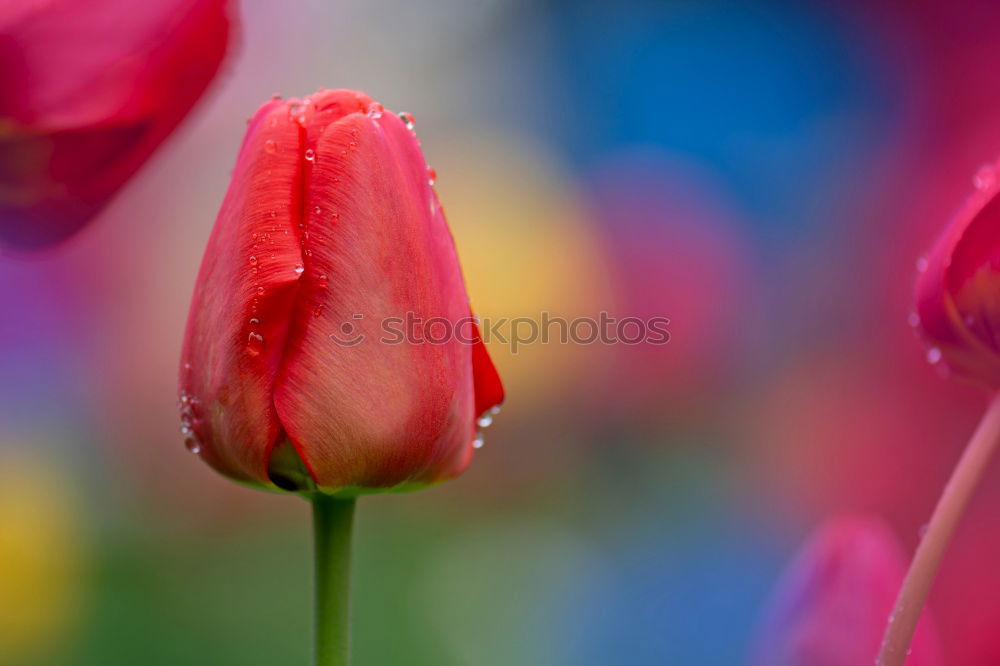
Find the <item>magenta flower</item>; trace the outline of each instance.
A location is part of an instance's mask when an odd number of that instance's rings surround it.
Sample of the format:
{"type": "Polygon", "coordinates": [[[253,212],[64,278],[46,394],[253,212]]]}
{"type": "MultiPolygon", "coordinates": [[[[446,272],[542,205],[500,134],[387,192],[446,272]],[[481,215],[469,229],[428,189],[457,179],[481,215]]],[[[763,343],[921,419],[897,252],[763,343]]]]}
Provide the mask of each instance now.
{"type": "MultiPolygon", "coordinates": [[[[840,517],[828,521],[805,544],[778,584],[759,630],[750,661],[751,666],[865,666],[873,663],[880,647],[885,626],[905,571],[905,559],[892,533],[878,520],[854,517],[840,517]]],[[[918,628],[907,666],[937,666],[942,663],[934,629],[926,613],[918,628]]]]}

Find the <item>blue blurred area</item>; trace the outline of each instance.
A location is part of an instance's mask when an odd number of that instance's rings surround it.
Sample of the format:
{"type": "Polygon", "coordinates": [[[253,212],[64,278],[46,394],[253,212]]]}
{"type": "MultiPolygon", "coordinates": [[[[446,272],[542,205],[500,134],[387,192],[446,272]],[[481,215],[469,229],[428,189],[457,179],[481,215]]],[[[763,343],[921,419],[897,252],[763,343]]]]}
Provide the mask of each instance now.
{"type": "Polygon", "coordinates": [[[755,230],[766,237],[787,233],[806,233],[824,218],[808,212],[815,197],[824,191],[824,183],[841,177],[843,169],[858,169],[859,155],[890,133],[899,102],[885,73],[865,55],[865,46],[844,18],[821,6],[794,2],[667,2],[587,0],[583,2],[549,2],[547,8],[559,66],[555,87],[566,92],[568,105],[549,117],[563,148],[581,167],[599,162],[608,153],[635,146],[655,146],[678,154],[716,173],[745,208],[755,230]]]}

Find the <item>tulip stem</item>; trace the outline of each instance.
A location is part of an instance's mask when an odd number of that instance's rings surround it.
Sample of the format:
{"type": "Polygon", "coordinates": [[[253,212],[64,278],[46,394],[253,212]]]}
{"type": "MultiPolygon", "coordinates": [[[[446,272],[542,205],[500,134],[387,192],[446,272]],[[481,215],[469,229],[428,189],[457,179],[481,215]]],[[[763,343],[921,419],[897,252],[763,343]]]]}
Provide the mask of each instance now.
{"type": "Polygon", "coordinates": [[[355,500],[337,499],[317,492],[312,500],[313,510],[315,573],[315,666],[348,666],[350,662],[350,556],[355,500]]]}
{"type": "Polygon", "coordinates": [[[903,666],[909,651],[909,647],[927,597],[945,551],[966,508],[1000,440],[1000,392],[993,399],[952,473],[933,512],[925,533],[919,544],[892,611],[876,664],[880,666],[903,666]]]}

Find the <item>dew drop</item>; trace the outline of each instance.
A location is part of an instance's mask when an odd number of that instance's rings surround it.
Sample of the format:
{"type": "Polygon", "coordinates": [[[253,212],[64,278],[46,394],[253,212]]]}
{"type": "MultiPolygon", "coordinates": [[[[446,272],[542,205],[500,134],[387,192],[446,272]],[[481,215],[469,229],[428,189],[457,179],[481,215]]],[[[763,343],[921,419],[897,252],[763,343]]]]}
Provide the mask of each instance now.
{"type": "Polygon", "coordinates": [[[415,120],[412,114],[405,112],[400,112],[399,116],[409,130],[413,130],[415,126],[415,120]]]}
{"type": "Polygon", "coordinates": [[[251,266],[253,266],[257,265],[258,261],[257,257],[253,255],[249,257],[249,262],[251,266]]]}
{"type": "Polygon", "coordinates": [[[247,350],[253,355],[259,355],[264,344],[264,337],[259,333],[254,331],[249,333],[248,338],[248,343],[247,350]]]}
{"type": "Polygon", "coordinates": [[[315,152],[312,148],[306,150],[304,154],[305,159],[309,161],[313,161],[315,158],[315,152]]]}
{"type": "Polygon", "coordinates": [[[382,117],[384,111],[384,107],[380,103],[376,102],[370,106],[369,112],[370,116],[374,119],[378,119],[382,117]]]}
{"type": "Polygon", "coordinates": [[[259,295],[264,295],[265,291],[264,287],[259,285],[256,289],[256,293],[259,295]]]}
{"type": "Polygon", "coordinates": [[[927,352],[926,357],[927,361],[931,364],[936,364],[940,362],[942,358],[942,353],[939,347],[931,347],[927,352]]]}
{"type": "Polygon", "coordinates": [[[256,317],[252,317],[251,319],[250,317],[249,324],[252,326],[256,326],[260,324],[260,319],[256,317]]]}
{"type": "Polygon", "coordinates": [[[296,274],[301,275],[304,271],[304,267],[300,264],[295,266],[294,270],[296,274]]]}
{"type": "Polygon", "coordinates": [[[274,154],[276,151],[276,144],[274,140],[269,139],[265,141],[264,146],[265,151],[270,154],[274,154]]]}
{"type": "MultiPolygon", "coordinates": [[[[192,427],[193,410],[191,406],[186,406],[181,410],[182,418],[180,426],[180,431],[184,439],[185,448],[197,454],[200,450],[200,443],[192,427]]],[[[182,402],[187,402],[189,397],[187,394],[181,394],[182,402]]],[[[192,398],[191,402],[195,402],[192,398]]]]}
{"type": "Polygon", "coordinates": [[[501,407],[500,405],[496,405],[489,410],[491,415],[495,416],[498,415],[501,411],[501,407]]]}
{"type": "Polygon", "coordinates": [[[492,425],[493,419],[492,415],[488,412],[479,417],[477,423],[480,428],[484,428],[488,427],[492,425]]]}
{"type": "Polygon", "coordinates": [[[926,272],[929,263],[927,257],[920,257],[916,262],[916,268],[919,273],[923,273],[926,272]]]}
{"type": "Polygon", "coordinates": [[[914,328],[920,326],[920,318],[918,314],[914,311],[909,313],[907,320],[908,325],[914,328]]]}
{"type": "Polygon", "coordinates": [[[996,172],[994,166],[989,164],[985,164],[980,167],[974,176],[973,180],[974,186],[978,189],[983,190],[991,188],[996,183],[996,172]]]}
{"type": "Polygon", "coordinates": [[[318,215],[322,213],[322,208],[319,206],[315,206],[314,208],[314,212],[318,215]]]}
{"type": "Polygon", "coordinates": [[[484,437],[481,432],[477,432],[476,436],[472,443],[473,449],[479,449],[483,447],[484,443],[484,437]]]}
{"type": "Polygon", "coordinates": [[[428,180],[428,184],[432,186],[435,184],[437,176],[435,169],[428,165],[426,169],[428,180]]]}

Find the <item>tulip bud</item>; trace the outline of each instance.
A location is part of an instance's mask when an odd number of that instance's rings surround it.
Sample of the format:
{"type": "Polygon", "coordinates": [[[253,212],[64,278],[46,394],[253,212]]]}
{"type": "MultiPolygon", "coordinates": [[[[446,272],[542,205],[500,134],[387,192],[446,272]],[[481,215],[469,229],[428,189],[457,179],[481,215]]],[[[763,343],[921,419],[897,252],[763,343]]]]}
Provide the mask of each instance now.
{"type": "MultiPolygon", "coordinates": [[[[759,630],[751,662],[752,666],[856,666],[874,663],[884,631],[905,571],[905,560],[894,538],[887,528],[877,521],[854,518],[840,518],[829,522],[816,533],[802,549],[779,583],[759,630]]],[[[935,635],[925,614],[917,633],[907,666],[937,666],[941,663],[935,635]]]]}
{"type": "Polygon", "coordinates": [[[360,92],[322,90],[306,100],[267,101],[250,121],[232,178],[204,256],[189,315],[180,376],[182,420],[189,447],[219,472],[235,479],[272,488],[321,491],[342,496],[412,488],[452,478],[466,467],[479,440],[476,420],[503,401],[503,389],[473,320],[455,248],[409,116],[397,116],[360,92]]]}
{"type": "Polygon", "coordinates": [[[910,316],[910,324],[918,328],[927,345],[927,360],[945,372],[991,389],[1000,389],[1000,196],[1000,187],[994,165],[983,166],[974,178],[974,192],[952,220],[929,254],[917,261],[918,275],[915,310],[910,316]]]}
{"type": "Polygon", "coordinates": [[[225,0],[29,0],[0,7],[0,138],[0,243],[22,249],[38,248],[61,241],[85,225],[148,158],[184,118],[218,71],[229,41],[230,23],[225,0]]]}

